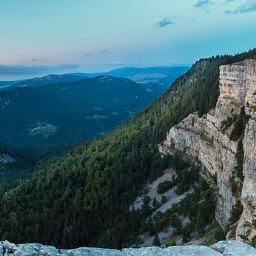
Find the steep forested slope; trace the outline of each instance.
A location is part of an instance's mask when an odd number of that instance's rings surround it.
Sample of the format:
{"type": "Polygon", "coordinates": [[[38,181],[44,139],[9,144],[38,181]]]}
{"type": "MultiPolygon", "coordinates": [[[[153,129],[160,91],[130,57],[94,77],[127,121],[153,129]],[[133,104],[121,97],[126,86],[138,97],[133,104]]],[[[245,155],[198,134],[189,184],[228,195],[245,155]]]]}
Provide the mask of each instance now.
{"type": "Polygon", "coordinates": [[[15,242],[24,242],[33,241],[67,247],[74,247],[82,245],[92,245],[112,247],[120,247],[127,243],[133,243],[138,233],[139,222],[147,215],[146,208],[143,212],[129,211],[129,207],[147,180],[151,180],[160,174],[162,170],[168,166],[179,167],[182,163],[175,158],[161,158],[158,152],[157,144],[163,139],[170,127],[178,122],[190,113],[198,110],[200,114],[204,114],[217,103],[218,91],[218,69],[220,65],[238,61],[256,54],[256,50],[233,57],[227,56],[204,59],[194,64],[187,73],[175,81],[171,88],[158,100],[116,130],[90,142],[81,145],[59,158],[53,158],[40,164],[34,171],[35,173],[18,187],[3,195],[0,206],[0,223],[2,235],[2,239],[9,239],[15,242]]]}

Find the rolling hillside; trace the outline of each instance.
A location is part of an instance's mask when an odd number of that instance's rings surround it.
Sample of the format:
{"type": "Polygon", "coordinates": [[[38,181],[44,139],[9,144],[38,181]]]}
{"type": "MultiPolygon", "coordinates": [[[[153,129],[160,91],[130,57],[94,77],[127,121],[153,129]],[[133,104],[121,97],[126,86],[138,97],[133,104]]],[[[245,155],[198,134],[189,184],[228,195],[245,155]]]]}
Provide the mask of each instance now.
{"type": "Polygon", "coordinates": [[[185,73],[189,68],[185,66],[176,66],[174,67],[165,66],[161,67],[147,67],[143,68],[133,67],[126,67],[112,70],[107,72],[95,73],[84,73],[79,73],[75,75],[81,76],[92,77],[105,75],[104,76],[122,77],[127,78],[142,85],[146,90],[151,91],[159,97],[163,93],[167,90],[175,79],[185,73]]]}
{"type": "MultiPolygon", "coordinates": [[[[25,80],[26,81],[17,82],[11,85],[8,89],[12,88],[23,87],[38,87],[46,85],[61,83],[68,82],[74,82],[85,78],[84,76],[72,75],[58,75],[52,74],[43,77],[39,77],[31,79],[25,80]]],[[[9,83],[14,83],[12,82],[11,82],[9,83]]]]}
{"type": "MultiPolygon", "coordinates": [[[[121,124],[153,101],[154,96],[139,85],[127,79],[103,76],[92,78],[86,78],[71,82],[48,84],[49,80],[43,79],[42,85],[37,79],[24,82],[14,88],[0,91],[0,118],[1,122],[0,133],[0,141],[8,145],[16,147],[28,147],[44,145],[56,145],[66,143],[75,143],[80,142],[94,138],[112,129],[121,124]]],[[[47,76],[52,81],[63,80],[58,76],[57,77],[47,76]]]]}

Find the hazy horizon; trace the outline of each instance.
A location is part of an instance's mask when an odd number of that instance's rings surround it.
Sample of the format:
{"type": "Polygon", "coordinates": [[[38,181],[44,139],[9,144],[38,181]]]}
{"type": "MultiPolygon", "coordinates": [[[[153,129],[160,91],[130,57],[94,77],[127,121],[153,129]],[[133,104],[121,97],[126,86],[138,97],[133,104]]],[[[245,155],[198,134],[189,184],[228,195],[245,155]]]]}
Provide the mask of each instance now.
{"type": "Polygon", "coordinates": [[[11,80],[41,76],[51,73],[72,73],[83,72],[87,73],[107,71],[121,67],[134,66],[139,67],[181,65],[190,65],[199,59],[220,54],[234,54],[246,51],[255,47],[256,35],[256,21],[255,17],[256,7],[256,0],[199,0],[187,1],[161,0],[157,1],[143,0],[110,0],[106,1],[98,0],[91,1],[85,0],[72,1],[68,0],[21,1],[15,0],[1,0],[0,5],[1,12],[0,21],[0,46],[2,50],[0,57],[0,80],[11,80]]]}
{"type": "Polygon", "coordinates": [[[50,75],[62,75],[83,74],[95,74],[109,72],[116,70],[130,68],[139,68],[143,69],[150,68],[166,68],[185,67],[190,68],[192,64],[186,64],[182,65],[172,65],[160,66],[162,65],[156,66],[129,66],[113,68],[110,68],[103,70],[87,72],[84,70],[75,72],[72,72],[72,69],[67,69],[67,72],[59,71],[57,66],[9,66],[11,67],[10,72],[13,74],[8,75],[4,75],[0,64],[0,82],[2,81],[6,82],[10,81],[20,81],[29,79],[38,78],[44,77],[50,75]],[[25,74],[27,72],[32,72],[32,74],[25,74]],[[35,69],[39,73],[34,73],[35,69]],[[27,69],[27,71],[26,72],[22,72],[22,71],[27,69]],[[1,78],[6,77],[6,80],[1,78]]]}

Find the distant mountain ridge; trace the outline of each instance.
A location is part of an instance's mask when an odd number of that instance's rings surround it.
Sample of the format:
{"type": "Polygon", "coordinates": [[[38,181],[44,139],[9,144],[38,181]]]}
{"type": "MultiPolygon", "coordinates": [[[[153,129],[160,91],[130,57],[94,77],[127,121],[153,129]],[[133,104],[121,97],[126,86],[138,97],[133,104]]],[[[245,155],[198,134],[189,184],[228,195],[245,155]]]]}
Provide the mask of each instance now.
{"type": "Polygon", "coordinates": [[[66,74],[62,75],[51,74],[43,77],[38,77],[19,82],[11,85],[8,89],[12,88],[21,87],[37,87],[52,84],[66,82],[72,82],[80,80],[85,78],[84,76],[70,75],[66,74]]]}
{"type": "Polygon", "coordinates": [[[69,73],[60,75],[54,74],[50,74],[42,77],[38,77],[30,79],[14,81],[0,81],[0,87],[22,87],[29,86],[27,87],[35,86],[39,86],[56,83],[63,82],[70,82],[85,78],[90,78],[98,76],[111,76],[121,78],[119,77],[127,78],[131,80],[143,84],[141,85],[150,84],[160,85],[159,91],[166,90],[177,77],[185,73],[189,68],[188,66],[160,66],[158,67],[146,67],[142,68],[134,67],[125,67],[112,70],[106,72],[86,73],[69,73]]]}
{"type": "Polygon", "coordinates": [[[159,97],[163,92],[167,90],[175,79],[185,73],[190,67],[184,66],[176,66],[172,67],[166,66],[161,66],[159,67],[147,67],[143,68],[133,67],[125,67],[117,69],[112,70],[107,72],[93,73],[75,73],[70,75],[75,75],[89,77],[93,77],[103,75],[111,76],[116,77],[124,77],[141,84],[145,89],[151,90],[158,93],[159,97]]]}
{"type": "Polygon", "coordinates": [[[18,83],[22,82],[24,80],[18,80],[16,81],[0,81],[0,89],[6,88],[18,83]]]}
{"type": "Polygon", "coordinates": [[[91,73],[87,73],[84,75],[91,76],[104,75],[108,75],[116,77],[125,77],[131,79],[135,79],[160,78],[166,78],[170,76],[175,72],[176,74],[178,73],[182,74],[190,68],[186,66],[168,67],[170,66],[160,66],[158,67],[147,67],[143,68],[133,67],[125,67],[117,69],[112,70],[107,72],[91,73]]]}
{"type": "MultiPolygon", "coordinates": [[[[94,138],[116,127],[153,101],[155,99],[153,95],[145,90],[142,86],[125,78],[115,78],[107,76],[102,76],[91,78],[85,78],[70,82],[49,84],[48,81],[61,81],[63,76],[55,76],[50,75],[48,80],[44,78],[39,81],[43,80],[43,85],[38,84],[37,79],[23,82],[12,88],[0,91],[0,118],[1,122],[0,133],[0,141],[8,145],[15,146],[55,145],[57,144],[79,142],[94,138]]],[[[77,79],[77,76],[70,76],[70,80],[77,79]]]]}

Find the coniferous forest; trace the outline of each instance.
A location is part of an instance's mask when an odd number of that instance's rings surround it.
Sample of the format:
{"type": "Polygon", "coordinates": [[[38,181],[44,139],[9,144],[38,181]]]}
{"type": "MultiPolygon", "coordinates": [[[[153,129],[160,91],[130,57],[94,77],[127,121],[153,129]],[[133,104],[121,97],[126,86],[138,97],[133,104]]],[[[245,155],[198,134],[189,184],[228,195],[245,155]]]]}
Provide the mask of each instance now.
{"type": "Polygon", "coordinates": [[[158,144],[165,139],[166,134],[171,127],[193,112],[198,111],[200,116],[206,113],[216,104],[219,93],[219,65],[237,62],[256,54],[256,49],[248,52],[234,56],[218,56],[206,59],[202,59],[194,64],[188,72],[177,79],[166,93],[141,112],[113,131],[76,147],[70,151],[41,162],[13,189],[1,194],[0,211],[1,240],[7,239],[17,243],[31,242],[35,241],[64,248],[83,246],[97,246],[113,248],[119,248],[131,245],[136,245],[138,236],[141,232],[149,232],[155,236],[157,244],[157,232],[161,230],[166,223],[176,224],[176,232],[183,234],[184,241],[188,241],[191,233],[195,231],[203,233],[206,225],[213,220],[214,193],[200,177],[198,168],[191,167],[176,156],[161,156],[158,150],[158,144]],[[175,182],[181,193],[193,186],[195,191],[187,197],[169,211],[150,220],[152,209],[145,203],[141,210],[129,209],[137,196],[142,193],[145,184],[160,176],[165,168],[174,168],[178,174],[175,182]],[[182,214],[188,216],[190,220],[189,225],[178,225],[177,216],[182,214]],[[198,211],[193,206],[198,202],[205,198],[198,211]],[[188,212],[183,211],[189,208],[188,212]]]}

